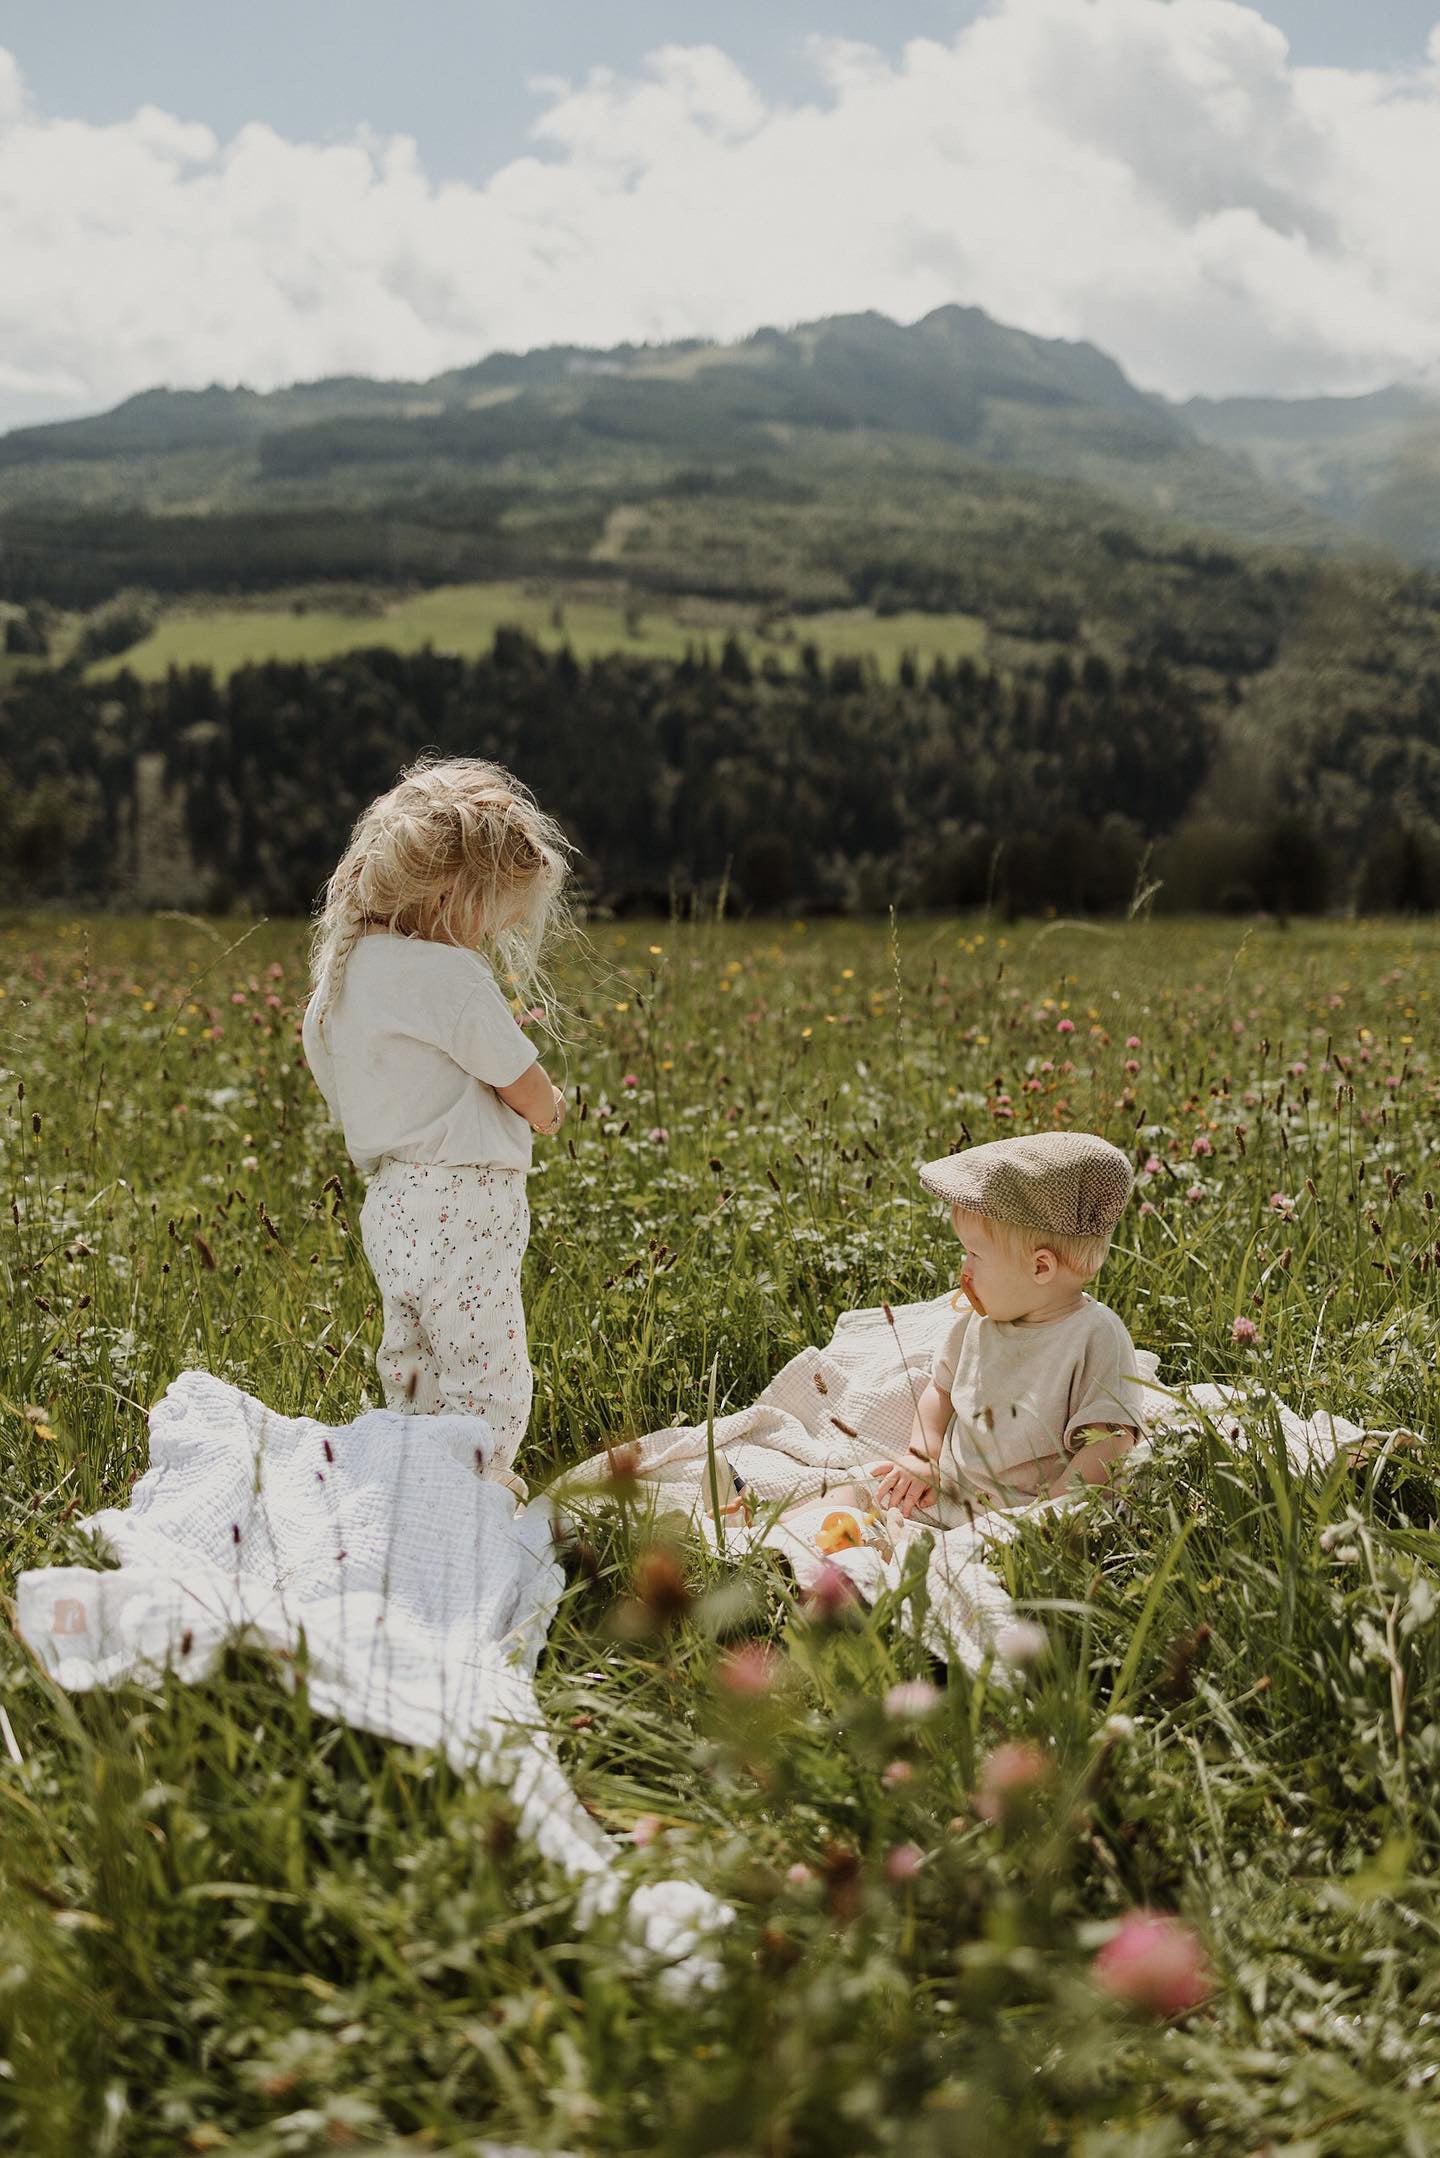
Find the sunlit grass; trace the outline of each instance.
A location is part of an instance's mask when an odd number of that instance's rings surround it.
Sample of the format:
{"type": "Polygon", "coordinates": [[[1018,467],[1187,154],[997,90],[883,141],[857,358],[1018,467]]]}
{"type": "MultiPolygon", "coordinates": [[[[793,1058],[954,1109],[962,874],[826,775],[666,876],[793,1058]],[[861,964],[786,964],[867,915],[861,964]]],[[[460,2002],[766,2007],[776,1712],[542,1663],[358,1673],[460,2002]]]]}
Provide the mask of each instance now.
{"type": "MultiPolygon", "coordinates": [[[[516,1841],[505,1802],[432,1759],[327,1725],[257,1657],[200,1686],[69,1700],[43,1684],[12,1637],[1,1644],[0,1843],[0,2143],[41,2157],[209,2149],[455,2148],[480,2131],[557,2150],[806,2153],[1024,2151],[1420,2153],[1433,2147],[1440,1693],[1435,1530],[1440,931],[1430,925],[902,925],[705,924],[600,926],[572,984],[580,1025],[555,1063],[579,1104],[559,1145],[539,1146],[526,1292],[538,1389],[526,1469],[534,1482],[610,1440],[700,1415],[712,1363],[721,1403],[738,1404],[845,1306],[933,1294],[950,1279],[954,1245],[914,1183],[913,1163],[958,1142],[1058,1122],[1100,1129],[1132,1151],[1141,1174],[1101,1288],[1170,1379],[1262,1377],[1283,1399],[1422,1434],[1377,1470],[1298,1482],[1256,1414],[1247,1453],[1209,1429],[1175,1439],[1122,1491],[1025,1533],[1004,1558],[1009,1585],[1050,1646],[1019,1684],[933,1672],[897,1607],[815,1629],[769,1560],[730,1573],[689,1548],[673,1605],[646,1607],[644,1510],[608,1504],[576,1548],[541,1687],[579,1793],[616,1834],[658,1821],[638,1869],[693,1874],[737,1906],[721,1989],[682,2006],[628,1968],[616,1926],[577,1927],[571,1888],[516,1841]],[[1125,2020],[1088,1976],[1103,1929],[1138,1902],[1185,1914],[1205,1931],[1220,1984],[1212,2004],[1173,2032],[1125,2020]],[[1048,1768],[1032,1804],[994,1827],[971,1804],[986,1753],[1004,1738],[1039,1744],[1048,1768]],[[780,1656],[769,1691],[727,1692],[716,1658],[748,1636],[780,1656]],[[887,1688],[924,1674],[944,1680],[939,1707],[915,1723],[885,1714],[887,1688]]],[[[361,1191],[298,1058],[302,925],[15,920],[1,925],[0,1499],[7,1573],[77,1555],[74,1521],[123,1495],[145,1458],[143,1410],[186,1363],[205,1364],[284,1409],[344,1420],[373,1396],[374,1292],[353,1234],[361,1191]]]]}
{"type": "Polygon", "coordinates": [[[878,618],[865,609],[761,621],[753,612],[698,602],[637,601],[633,606],[591,591],[500,583],[446,586],[398,597],[377,596],[372,611],[347,611],[308,602],[301,612],[283,598],[269,605],[227,606],[217,602],[194,602],[170,608],[151,635],[119,657],[93,663],[87,674],[100,681],[125,668],[143,680],[162,680],[171,667],[206,666],[223,678],[245,664],[269,661],[311,662],[378,645],[408,655],[429,645],[470,659],[486,653],[500,628],[518,628],[548,651],[568,645],[580,662],[614,653],[650,660],[676,660],[709,649],[715,657],[732,630],[757,666],[767,655],[793,666],[808,641],[826,663],[837,657],[870,658],[881,674],[892,679],[907,653],[920,665],[982,655],[985,625],[972,616],[910,613],[878,618]]]}

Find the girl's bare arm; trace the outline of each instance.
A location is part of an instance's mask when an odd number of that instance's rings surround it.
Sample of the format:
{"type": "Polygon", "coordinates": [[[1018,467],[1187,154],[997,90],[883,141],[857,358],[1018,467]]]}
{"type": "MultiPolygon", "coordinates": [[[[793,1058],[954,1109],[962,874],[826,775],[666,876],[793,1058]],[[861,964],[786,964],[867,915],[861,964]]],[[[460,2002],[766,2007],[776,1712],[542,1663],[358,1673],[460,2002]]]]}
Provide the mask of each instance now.
{"type": "Polygon", "coordinates": [[[565,1098],[553,1084],[543,1066],[537,1061],[527,1068],[514,1083],[494,1089],[500,1099],[526,1119],[534,1130],[548,1133],[558,1131],[565,1115],[565,1098]]]}

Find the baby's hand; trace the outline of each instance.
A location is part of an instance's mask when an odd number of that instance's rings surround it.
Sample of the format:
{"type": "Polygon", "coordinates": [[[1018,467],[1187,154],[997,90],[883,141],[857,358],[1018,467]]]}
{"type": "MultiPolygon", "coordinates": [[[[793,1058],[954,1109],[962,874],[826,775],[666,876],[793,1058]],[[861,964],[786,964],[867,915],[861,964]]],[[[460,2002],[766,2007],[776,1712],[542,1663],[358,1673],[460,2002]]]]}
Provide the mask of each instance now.
{"type": "Polygon", "coordinates": [[[876,1510],[883,1512],[896,1507],[907,1518],[919,1506],[933,1503],[939,1468],[932,1462],[921,1462],[918,1456],[907,1454],[902,1461],[881,1461],[868,1464],[866,1473],[876,1480],[876,1510]]]}

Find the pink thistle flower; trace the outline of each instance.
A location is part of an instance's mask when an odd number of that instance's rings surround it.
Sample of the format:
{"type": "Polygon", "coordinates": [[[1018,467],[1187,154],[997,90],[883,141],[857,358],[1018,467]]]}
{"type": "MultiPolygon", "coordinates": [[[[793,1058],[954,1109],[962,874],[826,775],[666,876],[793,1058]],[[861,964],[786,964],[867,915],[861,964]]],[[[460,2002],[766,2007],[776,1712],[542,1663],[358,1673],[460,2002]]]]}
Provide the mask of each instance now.
{"type": "Polygon", "coordinates": [[[996,1651],[1003,1661],[1018,1669],[1027,1669],[1043,1658],[1050,1645],[1044,1627],[1032,1621],[1015,1620],[1000,1629],[995,1638],[996,1651]]]}
{"type": "Polygon", "coordinates": [[[1142,1173],[1148,1176],[1153,1176],[1161,1173],[1163,1168],[1162,1160],[1158,1155],[1152,1152],[1148,1156],[1144,1164],[1142,1173]]]}
{"type": "Polygon", "coordinates": [[[894,1885],[901,1885],[914,1879],[922,1869],[925,1861],[923,1851],[911,1841],[894,1846],[884,1861],[884,1871],[887,1879],[894,1885]]]}
{"type": "Polygon", "coordinates": [[[1127,1058],[1124,1063],[1123,1068],[1126,1074],[1132,1076],[1138,1074],[1140,1067],[1139,1062],[1133,1058],[1127,1058]]]}
{"type": "Polygon", "coordinates": [[[633,1073],[623,1075],[621,1083],[624,1088],[632,1090],[637,1088],[639,1083],[637,1075],[633,1073]]]}
{"type": "Polygon", "coordinates": [[[1202,1184],[1196,1183],[1187,1188],[1186,1200],[1191,1204],[1200,1204],[1207,1196],[1205,1188],[1202,1184]]]}
{"type": "Polygon", "coordinates": [[[1193,1158],[1202,1158],[1212,1156],[1214,1152],[1213,1143],[1207,1134],[1201,1133],[1194,1138],[1191,1147],[1191,1153],[1193,1158]]]}
{"type": "Polygon", "coordinates": [[[941,1697],[939,1690],[928,1680],[921,1678],[896,1683],[888,1689],[884,1697],[885,1712],[891,1719],[917,1718],[929,1715],[938,1707],[941,1697]]]}
{"type": "Polygon", "coordinates": [[[1192,1927],[1175,1917],[1145,1909],[1132,1910],[1094,1958],[1090,1972],[1096,1987],[1118,2000],[1161,2019],[1182,2015],[1200,2006],[1214,1990],[1214,1976],[1201,1941],[1192,1927]]]}
{"type": "Polygon", "coordinates": [[[1234,1319],[1231,1332],[1232,1343],[1243,1346],[1251,1346],[1259,1338],[1259,1329],[1255,1322],[1246,1316],[1240,1315],[1234,1319]]]}
{"type": "Polygon", "coordinates": [[[847,1609],[856,1599],[857,1593],[854,1583],[844,1570],[829,1560],[820,1566],[810,1582],[804,1601],[804,1607],[808,1615],[816,1619],[833,1619],[847,1609]]]}
{"type": "Polygon", "coordinates": [[[992,1822],[1002,1822],[1034,1791],[1048,1779],[1049,1765],[1046,1755],[1031,1741],[1016,1741],[1002,1744],[991,1751],[984,1762],[974,1798],[975,1809],[982,1819],[992,1822]]]}
{"type": "Polygon", "coordinates": [[[747,1642],[729,1651],[720,1661],[717,1672],[719,1683],[732,1694],[750,1697],[763,1695],[771,1690],[779,1676],[781,1659],[774,1648],[762,1642],[747,1642]]]}
{"type": "Polygon", "coordinates": [[[1125,1046],[1129,1049],[1133,1050],[1141,1046],[1141,1038],[1137,1035],[1132,1034],[1127,1036],[1125,1046]]]}
{"type": "Polygon", "coordinates": [[[1057,1025],[1056,1032],[1063,1035],[1073,1033],[1075,1029],[1075,1023],[1067,1017],[1060,1020],[1057,1025]]]}

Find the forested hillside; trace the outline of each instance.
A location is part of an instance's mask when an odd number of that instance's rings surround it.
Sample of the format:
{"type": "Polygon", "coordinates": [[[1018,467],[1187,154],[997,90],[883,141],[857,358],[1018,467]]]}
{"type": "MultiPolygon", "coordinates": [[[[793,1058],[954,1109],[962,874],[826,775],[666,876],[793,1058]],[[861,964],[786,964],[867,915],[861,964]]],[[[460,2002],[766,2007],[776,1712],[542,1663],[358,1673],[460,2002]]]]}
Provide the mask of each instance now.
{"type": "Polygon", "coordinates": [[[502,755],[568,821],[594,898],[618,906],[719,892],[748,907],[999,904],[1113,909],[1158,882],[1158,904],[1276,908],[1440,903],[1440,577],[1347,547],[1340,532],[1132,385],[1102,353],[1009,332],[974,310],[944,309],[909,330],[870,315],[718,346],[498,355],[427,386],[334,381],[282,392],[153,393],[91,422],[23,431],[0,440],[0,848],[8,896],[307,909],[356,809],[407,757],[429,747],[502,755]],[[458,647],[384,649],[398,594],[432,591],[437,623],[487,622],[458,647]],[[262,600],[302,664],[267,663],[242,632],[262,600]],[[184,665],[124,669],[170,621],[184,665]],[[1220,525],[1283,536],[1284,546],[1222,535],[1220,525]]]}
{"type": "Polygon", "coordinates": [[[371,651],[325,666],[243,668],[223,686],[202,670],[86,688],[60,674],[37,675],[8,705],[0,857],[11,863],[9,897],[308,911],[356,813],[406,759],[425,749],[496,756],[522,775],[576,837],[583,885],[596,903],[622,908],[719,903],[760,910],[970,906],[1118,910],[1135,904],[1284,912],[1336,904],[1410,908],[1440,904],[1440,670],[1326,712],[1323,725],[1257,741],[1181,669],[1156,658],[1114,669],[1096,654],[1010,675],[967,661],[885,683],[858,660],[755,671],[733,641],[719,659],[666,664],[552,655],[505,631],[485,661],[371,651]]]}

